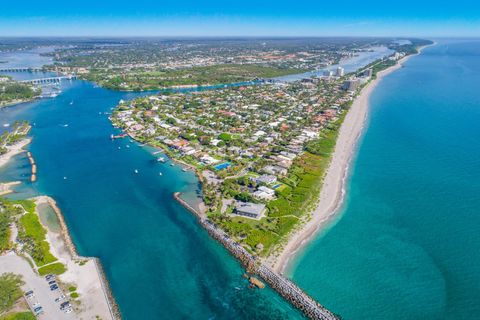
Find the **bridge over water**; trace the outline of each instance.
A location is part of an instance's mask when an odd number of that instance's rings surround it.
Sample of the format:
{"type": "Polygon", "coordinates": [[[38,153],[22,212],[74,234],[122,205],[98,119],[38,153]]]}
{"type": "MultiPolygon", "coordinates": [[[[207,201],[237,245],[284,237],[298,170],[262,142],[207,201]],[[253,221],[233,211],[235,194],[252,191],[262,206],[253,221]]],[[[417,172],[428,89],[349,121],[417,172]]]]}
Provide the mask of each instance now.
{"type": "Polygon", "coordinates": [[[50,77],[44,78],[35,79],[23,80],[19,81],[20,83],[35,84],[42,84],[55,83],[59,83],[63,80],[73,80],[77,78],[76,75],[67,75],[65,76],[50,77]]]}
{"type": "Polygon", "coordinates": [[[14,68],[0,68],[0,72],[41,72],[44,70],[41,68],[23,67],[16,67],[18,68],[12,67],[14,68]]]}

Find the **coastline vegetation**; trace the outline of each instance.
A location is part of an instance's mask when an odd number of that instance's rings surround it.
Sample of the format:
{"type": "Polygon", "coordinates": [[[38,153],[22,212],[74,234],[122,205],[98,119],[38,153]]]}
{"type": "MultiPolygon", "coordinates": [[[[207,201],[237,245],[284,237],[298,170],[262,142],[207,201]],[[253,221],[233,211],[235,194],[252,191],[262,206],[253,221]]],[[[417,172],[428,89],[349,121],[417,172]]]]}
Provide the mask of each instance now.
{"type": "Polygon", "coordinates": [[[210,219],[247,246],[249,250],[263,256],[269,255],[274,247],[294,229],[297,224],[302,222],[311,209],[311,204],[317,202],[324,176],[330,162],[340,127],[346,114],[345,110],[340,118],[322,130],[320,137],[309,142],[306,147],[306,151],[299,157],[295,161],[286,177],[279,181],[286,186],[278,192],[277,199],[268,203],[268,216],[263,218],[259,221],[241,217],[229,217],[223,214],[217,213],[210,215],[210,219]]]}
{"type": "Polygon", "coordinates": [[[15,302],[22,297],[23,294],[21,288],[20,288],[24,283],[21,276],[11,273],[4,273],[0,275],[0,314],[11,309],[15,302]]]}
{"type": "Polygon", "coordinates": [[[28,200],[23,200],[19,203],[25,209],[26,213],[19,218],[18,225],[18,229],[19,231],[18,238],[24,245],[25,250],[33,259],[38,267],[40,266],[51,263],[57,260],[50,252],[50,246],[46,239],[46,235],[47,233],[45,229],[41,224],[38,216],[35,212],[35,202],[28,200]]]}

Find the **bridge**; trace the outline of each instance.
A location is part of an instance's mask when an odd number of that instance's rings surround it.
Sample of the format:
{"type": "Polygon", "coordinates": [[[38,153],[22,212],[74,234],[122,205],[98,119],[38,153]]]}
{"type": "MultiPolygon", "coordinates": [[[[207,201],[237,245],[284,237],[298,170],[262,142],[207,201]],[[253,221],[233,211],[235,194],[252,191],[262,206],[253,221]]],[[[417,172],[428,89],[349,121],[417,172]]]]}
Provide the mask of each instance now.
{"type": "Polygon", "coordinates": [[[44,70],[41,68],[23,67],[19,67],[17,68],[0,68],[0,72],[41,72],[44,70]]]}
{"type": "Polygon", "coordinates": [[[77,78],[76,75],[71,74],[73,75],[62,76],[52,77],[36,79],[23,80],[19,81],[21,83],[32,84],[36,85],[41,84],[55,83],[59,83],[63,80],[73,80],[77,78]]]}

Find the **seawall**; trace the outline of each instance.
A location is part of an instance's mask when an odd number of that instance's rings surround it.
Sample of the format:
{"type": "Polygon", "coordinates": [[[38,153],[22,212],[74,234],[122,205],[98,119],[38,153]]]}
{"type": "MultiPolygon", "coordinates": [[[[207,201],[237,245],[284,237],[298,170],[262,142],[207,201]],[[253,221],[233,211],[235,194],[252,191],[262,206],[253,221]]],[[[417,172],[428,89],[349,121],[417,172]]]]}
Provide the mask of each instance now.
{"type": "Polygon", "coordinates": [[[46,202],[48,203],[55,213],[59,222],[61,230],[61,234],[65,242],[65,245],[70,254],[73,259],[77,259],[81,260],[84,259],[93,260],[99,276],[103,293],[104,293],[108,306],[111,315],[114,320],[121,320],[121,315],[120,310],[116,301],[114,297],[100,260],[96,257],[90,257],[80,256],[77,251],[70,234],[62,213],[55,201],[55,200],[50,197],[46,196],[41,196],[37,198],[46,198],[46,202]]]}
{"type": "Polygon", "coordinates": [[[220,242],[234,257],[238,259],[248,272],[255,274],[259,276],[284,298],[288,301],[295,307],[304,313],[305,316],[311,319],[331,320],[339,318],[308,295],[292,282],[272,270],[249,252],[238,243],[232,239],[222,230],[209,220],[180,197],[180,193],[176,192],[173,197],[183,206],[197,217],[200,224],[209,234],[213,238],[220,242]]]}

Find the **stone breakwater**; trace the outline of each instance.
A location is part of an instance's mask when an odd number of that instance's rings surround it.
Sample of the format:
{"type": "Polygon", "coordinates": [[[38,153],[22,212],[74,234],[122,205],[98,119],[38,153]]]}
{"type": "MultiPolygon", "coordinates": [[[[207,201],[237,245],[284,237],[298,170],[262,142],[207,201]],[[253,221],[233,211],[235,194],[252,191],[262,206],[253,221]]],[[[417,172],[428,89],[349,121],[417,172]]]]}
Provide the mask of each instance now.
{"type": "Polygon", "coordinates": [[[61,230],[61,234],[64,240],[66,246],[73,260],[93,260],[101,281],[102,290],[105,295],[112,318],[116,320],[121,320],[121,314],[117,303],[114,297],[100,260],[95,257],[85,257],[79,255],[68,230],[67,226],[62,213],[55,201],[55,200],[50,197],[46,196],[41,196],[38,198],[45,198],[47,202],[54,211],[56,215],[60,225],[61,230]]]}
{"type": "Polygon", "coordinates": [[[220,242],[230,253],[240,261],[247,271],[258,275],[283,297],[299,310],[303,312],[305,316],[311,319],[331,320],[340,318],[321,305],[303,291],[291,281],[276,273],[251,254],[237,242],[232,239],[222,230],[206,218],[206,216],[200,213],[180,197],[180,193],[174,193],[174,198],[197,217],[200,224],[209,234],[213,238],[220,242]]]}

